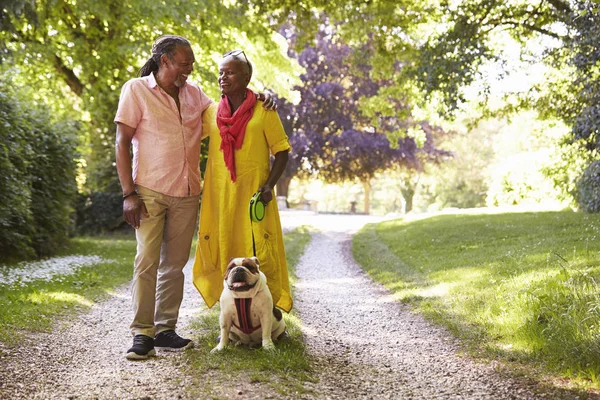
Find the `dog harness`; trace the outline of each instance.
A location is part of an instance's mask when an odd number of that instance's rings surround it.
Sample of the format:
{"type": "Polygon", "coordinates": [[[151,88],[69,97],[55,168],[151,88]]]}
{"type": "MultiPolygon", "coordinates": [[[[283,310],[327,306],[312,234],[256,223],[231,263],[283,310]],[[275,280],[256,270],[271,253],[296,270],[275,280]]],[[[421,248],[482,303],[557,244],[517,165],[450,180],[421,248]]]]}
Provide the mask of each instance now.
{"type": "Polygon", "coordinates": [[[234,321],[233,325],[241,331],[246,334],[250,334],[259,329],[262,326],[253,327],[251,321],[250,314],[252,298],[234,298],[237,311],[238,318],[240,326],[236,325],[234,321]]]}

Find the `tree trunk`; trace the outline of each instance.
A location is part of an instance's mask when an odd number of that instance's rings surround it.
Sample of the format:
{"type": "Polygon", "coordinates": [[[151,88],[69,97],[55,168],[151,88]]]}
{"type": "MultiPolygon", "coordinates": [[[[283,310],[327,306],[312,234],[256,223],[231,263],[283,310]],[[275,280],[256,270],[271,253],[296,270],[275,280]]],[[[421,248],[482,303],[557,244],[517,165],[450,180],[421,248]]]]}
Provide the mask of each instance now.
{"type": "Polygon", "coordinates": [[[370,200],[371,188],[370,179],[361,182],[363,186],[364,190],[365,199],[364,208],[364,212],[367,214],[371,213],[370,212],[370,200]]]}
{"type": "Polygon", "coordinates": [[[400,191],[405,201],[405,208],[404,213],[409,213],[413,208],[413,201],[414,197],[420,177],[419,173],[415,175],[408,174],[402,183],[400,187],[400,191]]]}
{"type": "Polygon", "coordinates": [[[401,190],[402,195],[405,201],[405,213],[409,213],[412,210],[413,206],[413,200],[415,192],[415,191],[411,189],[413,188],[405,190],[401,190]]]}

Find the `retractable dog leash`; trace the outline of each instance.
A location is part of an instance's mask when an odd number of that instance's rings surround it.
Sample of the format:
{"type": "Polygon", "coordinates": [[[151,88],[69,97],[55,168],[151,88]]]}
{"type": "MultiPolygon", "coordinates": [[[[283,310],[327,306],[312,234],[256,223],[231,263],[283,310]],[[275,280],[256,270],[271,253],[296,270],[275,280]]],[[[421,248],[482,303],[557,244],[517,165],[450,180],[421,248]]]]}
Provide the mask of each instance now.
{"type": "Polygon", "coordinates": [[[250,198],[249,211],[249,215],[251,223],[252,240],[253,248],[253,254],[256,258],[256,248],[254,235],[253,228],[253,223],[262,221],[265,215],[266,211],[266,206],[261,197],[262,193],[258,191],[250,198]]]}

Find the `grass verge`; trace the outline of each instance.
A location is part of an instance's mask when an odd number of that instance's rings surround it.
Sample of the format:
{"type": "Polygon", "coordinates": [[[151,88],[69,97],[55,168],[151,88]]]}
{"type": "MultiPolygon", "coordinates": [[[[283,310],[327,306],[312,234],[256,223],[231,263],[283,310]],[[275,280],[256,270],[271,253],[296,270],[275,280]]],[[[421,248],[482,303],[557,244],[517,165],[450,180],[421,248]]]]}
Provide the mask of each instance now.
{"type": "Polygon", "coordinates": [[[384,284],[399,299],[410,304],[433,320],[446,326],[481,356],[491,357],[526,366],[541,365],[544,371],[571,378],[574,385],[600,389],[600,287],[600,216],[569,212],[443,215],[415,221],[396,220],[367,226],[353,239],[354,257],[375,280],[384,284]]]}
{"type": "MultiPolygon", "coordinates": [[[[227,390],[236,390],[230,394],[243,396],[242,388],[248,385],[262,385],[264,393],[270,393],[267,397],[277,398],[305,392],[302,382],[313,381],[300,327],[300,322],[294,311],[284,316],[291,339],[285,342],[277,343],[275,352],[266,352],[261,349],[252,350],[242,347],[229,348],[218,354],[211,354],[210,350],[216,346],[219,329],[219,310],[217,305],[213,309],[205,311],[191,322],[191,328],[196,334],[193,339],[199,344],[191,351],[186,352],[188,373],[199,381],[189,389],[195,391],[192,395],[199,398],[214,398],[227,397],[227,390]]],[[[310,231],[305,227],[301,227],[284,235],[286,253],[291,285],[295,283],[295,268],[299,260],[310,240],[310,231]]]]}
{"type": "Polygon", "coordinates": [[[50,279],[37,279],[27,283],[11,285],[0,285],[0,343],[10,347],[18,344],[25,332],[48,331],[59,317],[90,308],[96,301],[100,300],[108,293],[112,292],[114,288],[129,281],[132,276],[132,266],[136,245],[135,236],[115,238],[84,237],[72,239],[68,248],[61,255],[79,255],[84,256],[97,255],[103,259],[100,263],[79,268],[73,275],[57,275],[50,279]]]}

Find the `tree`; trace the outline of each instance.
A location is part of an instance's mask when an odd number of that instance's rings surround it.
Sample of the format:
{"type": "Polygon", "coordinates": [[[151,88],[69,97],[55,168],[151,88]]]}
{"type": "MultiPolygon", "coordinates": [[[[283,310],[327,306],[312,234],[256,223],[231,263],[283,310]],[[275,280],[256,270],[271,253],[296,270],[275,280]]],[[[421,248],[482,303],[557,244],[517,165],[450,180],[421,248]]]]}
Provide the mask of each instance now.
{"type": "Polygon", "coordinates": [[[20,0],[0,8],[2,29],[0,33],[0,42],[4,45],[0,53],[1,70],[10,72],[16,84],[39,87],[38,101],[49,104],[53,109],[80,110],[75,118],[81,120],[82,152],[86,159],[86,192],[113,193],[115,198],[112,214],[120,215],[119,186],[114,163],[114,142],[115,126],[113,122],[121,86],[125,81],[138,75],[137,71],[148,58],[151,43],[162,33],[179,34],[188,38],[193,44],[196,56],[195,74],[210,96],[217,97],[215,55],[242,46],[255,56],[254,62],[259,64],[254,79],[258,85],[269,86],[282,94],[286,95],[285,78],[294,70],[292,64],[286,59],[281,44],[274,40],[272,30],[261,16],[255,14],[250,4],[244,2],[224,4],[215,0],[181,0],[175,6],[168,2],[125,1],[109,0],[99,2],[94,0],[20,0]],[[271,74],[271,70],[277,70],[280,74],[271,74]]]}
{"type": "MultiPolygon", "coordinates": [[[[343,24],[339,33],[355,51],[368,41],[372,41],[375,52],[369,58],[373,76],[387,76],[394,84],[372,97],[372,101],[364,104],[381,104],[386,95],[392,93],[399,99],[408,99],[407,104],[435,103],[439,113],[451,118],[466,100],[465,88],[483,78],[481,67],[491,63],[501,67],[508,73],[509,61],[498,51],[498,39],[506,31],[522,46],[521,61],[543,62],[555,69],[545,82],[511,96],[503,109],[490,109],[487,100],[489,85],[481,85],[482,117],[509,115],[520,110],[535,109],[543,117],[560,119],[573,129],[565,141],[566,145],[581,146],[590,152],[589,159],[597,161],[600,142],[599,125],[599,54],[600,12],[597,0],[570,1],[562,0],[519,0],[507,3],[494,0],[465,0],[458,2],[387,1],[383,0],[363,1],[356,0],[323,2],[318,0],[307,0],[300,3],[263,0],[256,3],[262,10],[269,10],[281,21],[290,17],[296,26],[307,27],[300,37],[310,40],[319,21],[314,10],[327,13],[333,23],[343,24]],[[527,51],[526,45],[534,42],[543,43],[547,50],[537,54],[527,51]]],[[[573,182],[558,182],[567,194],[573,182]]],[[[579,151],[565,150],[565,153],[575,154],[579,151]]]]}
{"type": "MultiPolygon", "coordinates": [[[[301,77],[303,85],[297,88],[301,96],[301,101],[295,108],[298,117],[289,121],[288,132],[292,132],[290,139],[297,157],[286,170],[286,178],[293,177],[300,168],[318,175],[328,182],[337,182],[359,180],[365,189],[365,212],[369,212],[370,182],[376,173],[394,166],[408,170],[421,171],[424,163],[434,161],[446,154],[435,147],[433,138],[442,131],[432,128],[426,121],[414,121],[406,104],[392,97],[388,97],[383,111],[375,106],[367,113],[361,112],[361,103],[373,96],[390,83],[384,79],[372,79],[372,67],[368,61],[373,52],[368,41],[358,50],[354,50],[344,43],[337,33],[337,27],[330,25],[325,18],[312,46],[306,46],[298,56],[299,64],[307,70],[301,77]]],[[[292,41],[296,39],[292,31],[288,29],[288,36],[292,41]]]]}

